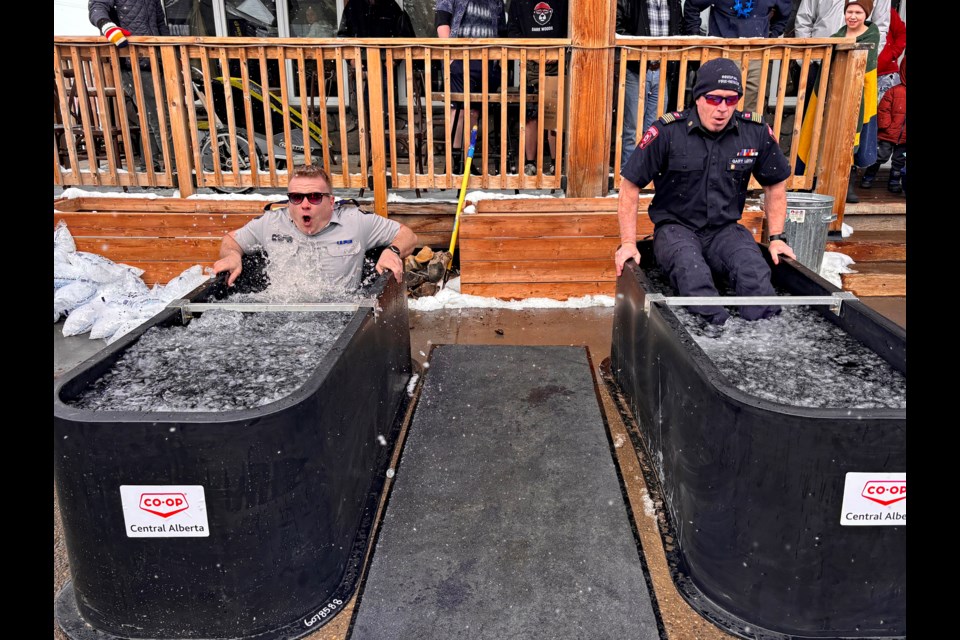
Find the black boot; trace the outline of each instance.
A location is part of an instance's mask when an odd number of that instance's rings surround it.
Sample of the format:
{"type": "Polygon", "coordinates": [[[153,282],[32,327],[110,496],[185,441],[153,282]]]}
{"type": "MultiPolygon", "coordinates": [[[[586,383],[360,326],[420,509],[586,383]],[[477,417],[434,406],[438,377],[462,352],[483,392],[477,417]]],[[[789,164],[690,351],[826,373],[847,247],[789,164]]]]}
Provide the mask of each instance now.
{"type": "Polygon", "coordinates": [[[848,188],[845,202],[853,204],[855,203],[859,203],[860,199],[856,194],[854,190],[854,186],[857,178],[857,170],[855,166],[851,170],[850,176],[848,182],[848,188]]]}
{"type": "Polygon", "coordinates": [[[887,189],[892,193],[898,194],[902,192],[901,181],[901,175],[899,171],[891,171],[888,182],[887,189]]]}

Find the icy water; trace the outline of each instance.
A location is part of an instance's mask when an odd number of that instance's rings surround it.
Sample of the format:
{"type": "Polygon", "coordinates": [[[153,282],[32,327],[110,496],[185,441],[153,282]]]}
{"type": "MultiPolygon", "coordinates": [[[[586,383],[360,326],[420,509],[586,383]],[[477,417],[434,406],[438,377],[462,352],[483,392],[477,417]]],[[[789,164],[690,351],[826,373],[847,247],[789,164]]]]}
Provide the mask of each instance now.
{"type": "MultiPolygon", "coordinates": [[[[871,350],[866,348],[844,331],[821,317],[819,313],[810,307],[785,307],[779,316],[765,320],[747,321],[740,318],[735,307],[730,309],[732,316],[721,328],[707,327],[701,318],[681,307],[672,307],[674,312],[696,342],[732,384],[744,392],[779,404],[816,408],[887,408],[902,409],[906,407],[906,378],[871,350]]],[[[674,295],[658,273],[648,273],[655,286],[666,294],[674,295]]]]}
{"type": "Polygon", "coordinates": [[[86,409],[108,411],[179,411],[192,412],[248,409],[269,404],[289,395],[302,386],[353,316],[351,312],[242,313],[235,311],[216,310],[206,312],[185,326],[151,328],[123,354],[116,364],[71,404],[86,409]]]}

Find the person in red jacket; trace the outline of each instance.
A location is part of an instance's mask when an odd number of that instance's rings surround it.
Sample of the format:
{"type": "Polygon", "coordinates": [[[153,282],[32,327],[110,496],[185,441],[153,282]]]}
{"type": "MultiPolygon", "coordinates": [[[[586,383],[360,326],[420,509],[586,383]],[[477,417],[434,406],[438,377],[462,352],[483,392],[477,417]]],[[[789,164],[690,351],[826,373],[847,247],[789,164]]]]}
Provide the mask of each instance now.
{"type": "Polygon", "coordinates": [[[905,50],[906,44],[906,27],[898,12],[900,1],[894,0],[891,4],[891,13],[886,42],[878,56],[878,104],[888,90],[900,82],[898,71],[898,60],[905,50]]]}
{"type": "Polygon", "coordinates": [[[901,176],[905,163],[906,151],[906,83],[905,70],[906,59],[905,55],[899,67],[901,83],[889,89],[878,107],[878,160],[865,170],[860,187],[870,188],[882,164],[892,157],[890,175],[887,188],[894,193],[902,193],[901,176]]]}

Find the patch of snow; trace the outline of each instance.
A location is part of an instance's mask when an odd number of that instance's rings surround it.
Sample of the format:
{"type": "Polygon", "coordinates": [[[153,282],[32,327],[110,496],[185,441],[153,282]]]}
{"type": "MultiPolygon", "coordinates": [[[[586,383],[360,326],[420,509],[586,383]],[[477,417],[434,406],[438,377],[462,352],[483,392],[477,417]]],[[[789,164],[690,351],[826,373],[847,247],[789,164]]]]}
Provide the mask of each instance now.
{"type": "Polygon", "coordinates": [[[406,388],[407,395],[412,397],[415,388],[419,378],[419,374],[413,374],[410,379],[406,388]]]}
{"type": "Polygon", "coordinates": [[[656,518],[656,511],[655,506],[647,491],[644,487],[642,490],[642,499],[644,514],[645,515],[651,518],[656,518]]]}
{"type": "Polygon", "coordinates": [[[251,200],[258,201],[263,200],[276,201],[287,200],[286,194],[264,194],[250,193],[242,194],[238,193],[232,194],[224,194],[220,193],[204,194],[195,193],[185,198],[191,200],[251,200]]]}
{"type": "MultiPolygon", "coordinates": [[[[456,199],[451,200],[450,198],[430,198],[408,197],[402,196],[395,192],[389,192],[387,202],[400,203],[455,203],[456,199]]],[[[368,203],[372,206],[373,202],[368,203]]]]}
{"type": "Polygon", "coordinates": [[[614,307],[614,296],[600,295],[588,295],[580,297],[572,297],[564,301],[545,298],[528,298],[517,300],[507,300],[463,294],[459,290],[459,278],[454,278],[449,281],[444,289],[433,296],[424,297],[408,300],[408,308],[417,311],[434,311],[444,309],[471,308],[502,308],[515,310],[537,308],[572,308],[599,307],[614,307]]]}
{"type": "Polygon", "coordinates": [[[844,238],[848,237],[854,233],[854,229],[849,225],[845,223],[842,223],[841,232],[842,237],[844,238]]]}
{"type": "Polygon", "coordinates": [[[157,199],[162,197],[155,193],[141,193],[119,192],[110,191],[110,192],[89,191],[73,187],[64,190],[60,196],[61,198],[70,199],[85,197],[128,198],[145,199],[157,199]]]}
{"type": "Polygon", "coordinates": [[[511,191],[486,192],[484,191],[471,191],[466,193],[465,200],[475,203],[481,200],[489,200],[493,199],[500,200],[531,199],[539,199],[548,198],[563,199],[565,196],[561,192],[556,195],[538,194],[516,194],[511,191]]]}

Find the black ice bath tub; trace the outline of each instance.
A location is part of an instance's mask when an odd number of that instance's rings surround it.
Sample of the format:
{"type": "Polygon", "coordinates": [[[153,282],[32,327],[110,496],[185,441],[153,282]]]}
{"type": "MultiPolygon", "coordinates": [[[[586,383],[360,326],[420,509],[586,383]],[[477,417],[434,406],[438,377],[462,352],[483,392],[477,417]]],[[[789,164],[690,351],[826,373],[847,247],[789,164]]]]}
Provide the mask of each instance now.
{"type": "MultiPolygon", "coordinates": [[[[72,577],[57,598],[57,620],[71,638],[296,638],[314,630],[337,612],[353,593],[404,407],[411,368],[407,307],[403,288],[387,272],[367,290],[379,307],[360,306],[315,369],[291,395],[258,408],[217,412],[88,411],[70,404],[151,327],[181,325],[181,311],[170,308],[54,383],[54,460],[55,482],[72,577]]],[[[196,302],[206,301],[211,285],[191,298],[196,302]]]]}
{"type": "MultiPolygon", "coordinates": [[[[807,408],[780,404],[745,393],[727,379],[694,340],[669,306],[653,302],[648,315],[643,308],[647,294],[657,292],[644,270],[655,266],[651,242],[641,242],[641,268],[631,261],[618,280],[611,359],[612,374],[638,421],[641,438],[655,470],[677,546],[668,553],[677,587],[692,606],[722,627],[742,637],[897,637],[906,635],[906,530],[905,521],[906,409],[807,408]],[[895,526],[850,526],[855,516],[844,501],[846,490],[851,503],[904,515],[895,526]],[[884,506],[863,496],[881,488],[897,504],[884,506]],[[903,474],[902,480],[890,481],[890,474],[903,474]]],[[[824,317],[884,359],[895,370],[906,375],[906,331],[859,302],[844,302],[838,316],[827,307],[813,307],[824,317]]],[[[791,295],[830,295],[839,290],[798,263],[783,262],[773,269],[775,286],[791,295]]]]}

